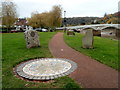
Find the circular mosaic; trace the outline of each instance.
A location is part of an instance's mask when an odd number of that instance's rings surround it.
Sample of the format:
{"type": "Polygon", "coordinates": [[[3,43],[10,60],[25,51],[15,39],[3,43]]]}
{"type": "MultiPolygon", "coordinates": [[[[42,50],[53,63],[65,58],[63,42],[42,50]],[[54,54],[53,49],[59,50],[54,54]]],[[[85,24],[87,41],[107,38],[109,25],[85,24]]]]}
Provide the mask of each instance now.
{"type": "Polygon", "coordinates": [[[46,80],[53,79],[67,75],[74,71],[77,67],[76,63],[72,61],[67,59],[55,58],[42,58],[44,59],[39,59],[31,60],[21,64],[16,67],[16,71],[19,76],[29,79],[38,80],[46,80]]]}

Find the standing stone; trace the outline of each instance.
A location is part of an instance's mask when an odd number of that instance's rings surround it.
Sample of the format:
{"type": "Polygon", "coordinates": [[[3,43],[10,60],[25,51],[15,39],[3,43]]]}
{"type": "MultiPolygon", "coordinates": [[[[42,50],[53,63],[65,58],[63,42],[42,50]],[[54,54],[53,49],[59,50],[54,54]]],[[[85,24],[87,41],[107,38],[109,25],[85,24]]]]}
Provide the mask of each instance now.
{"type": "Polygon", "coordinates": [[[29,30],[24,32],[26,42],[26,46],[27,48],[38,47],[40,46],[39,36],[37,31],[29,30]]]}
{"type": "Polygon", "coordinates": [[[93,36],[101,36],[101,30],[93,30],[93,36]]]}
{"type": "Polygon", "coordinates": [[[118,39],[119,41],[120,39],[120,29],[116,29],[116,36],[118,39]]]}
{"type": "Polygon", "coordinates": [[[67,33],[67,35],[75,35],[74,31],[72,30],[68,30],[67,33]]]}
{"type": "Polygon", "coordinates": [[[93,30],[87,30],[86,34],[83,38],[82,41],[82,47],[85,48],[89,48],[87,49],[92,48],[93,48],[93,30]]]}

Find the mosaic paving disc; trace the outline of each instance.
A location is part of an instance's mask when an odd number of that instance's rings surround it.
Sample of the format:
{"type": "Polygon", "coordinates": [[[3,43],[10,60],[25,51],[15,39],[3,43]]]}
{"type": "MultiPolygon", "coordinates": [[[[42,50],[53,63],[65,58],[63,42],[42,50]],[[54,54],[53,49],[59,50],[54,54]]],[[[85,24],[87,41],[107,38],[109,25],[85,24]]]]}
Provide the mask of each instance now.
{"type": "Polygon", "coordinates": [[[76,63],[72,61],[67,59],[55,58],[45,58],[41,59],[37,59],[31,60],[21,64],[16,67],[16,71],[19,76],[29,79],[38,80],[46,80],[53,79],[67,75],[74,71],[77,67],[76,63]]]}

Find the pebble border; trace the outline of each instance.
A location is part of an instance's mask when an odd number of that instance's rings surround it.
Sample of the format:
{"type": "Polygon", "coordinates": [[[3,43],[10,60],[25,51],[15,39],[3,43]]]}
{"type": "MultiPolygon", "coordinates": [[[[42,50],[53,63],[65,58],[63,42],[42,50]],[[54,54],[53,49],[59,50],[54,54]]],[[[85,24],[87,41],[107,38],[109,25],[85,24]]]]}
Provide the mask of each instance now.
{"type": "Polygon", "coordinates": [[[51,80],[56,78],[61,77],[68,75],[74,71],[77,67],[77,64],[74,62],[68,59],[60,58],[43,58],[39,59],[34,59],[23,63],[16,66],[18,67],[15,68],[15,72],[20,76],[26,79],[33,80],[51,80]],[[71,64],[71,68],[67,71],[66,72],[55,75],[49,76],[37,76],[29,75],[23,72],[23,67],[28,64],[34,62],[34,61],[45,60],[46,59],[51,59],[62,60],[70,63],[71,64]]]}

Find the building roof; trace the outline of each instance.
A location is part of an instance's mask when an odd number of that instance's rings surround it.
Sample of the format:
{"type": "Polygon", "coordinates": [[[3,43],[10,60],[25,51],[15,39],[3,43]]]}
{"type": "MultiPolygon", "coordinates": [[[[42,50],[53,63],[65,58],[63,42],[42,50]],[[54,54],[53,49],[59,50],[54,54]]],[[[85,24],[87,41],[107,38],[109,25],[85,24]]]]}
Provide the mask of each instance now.
{"type": "Polygon", "coordinates": [[[27,20],[24,18],[19,18],[15,23],[15,25],[20,26],[24,25],[25,27],[27,24],[27,20]]]}

